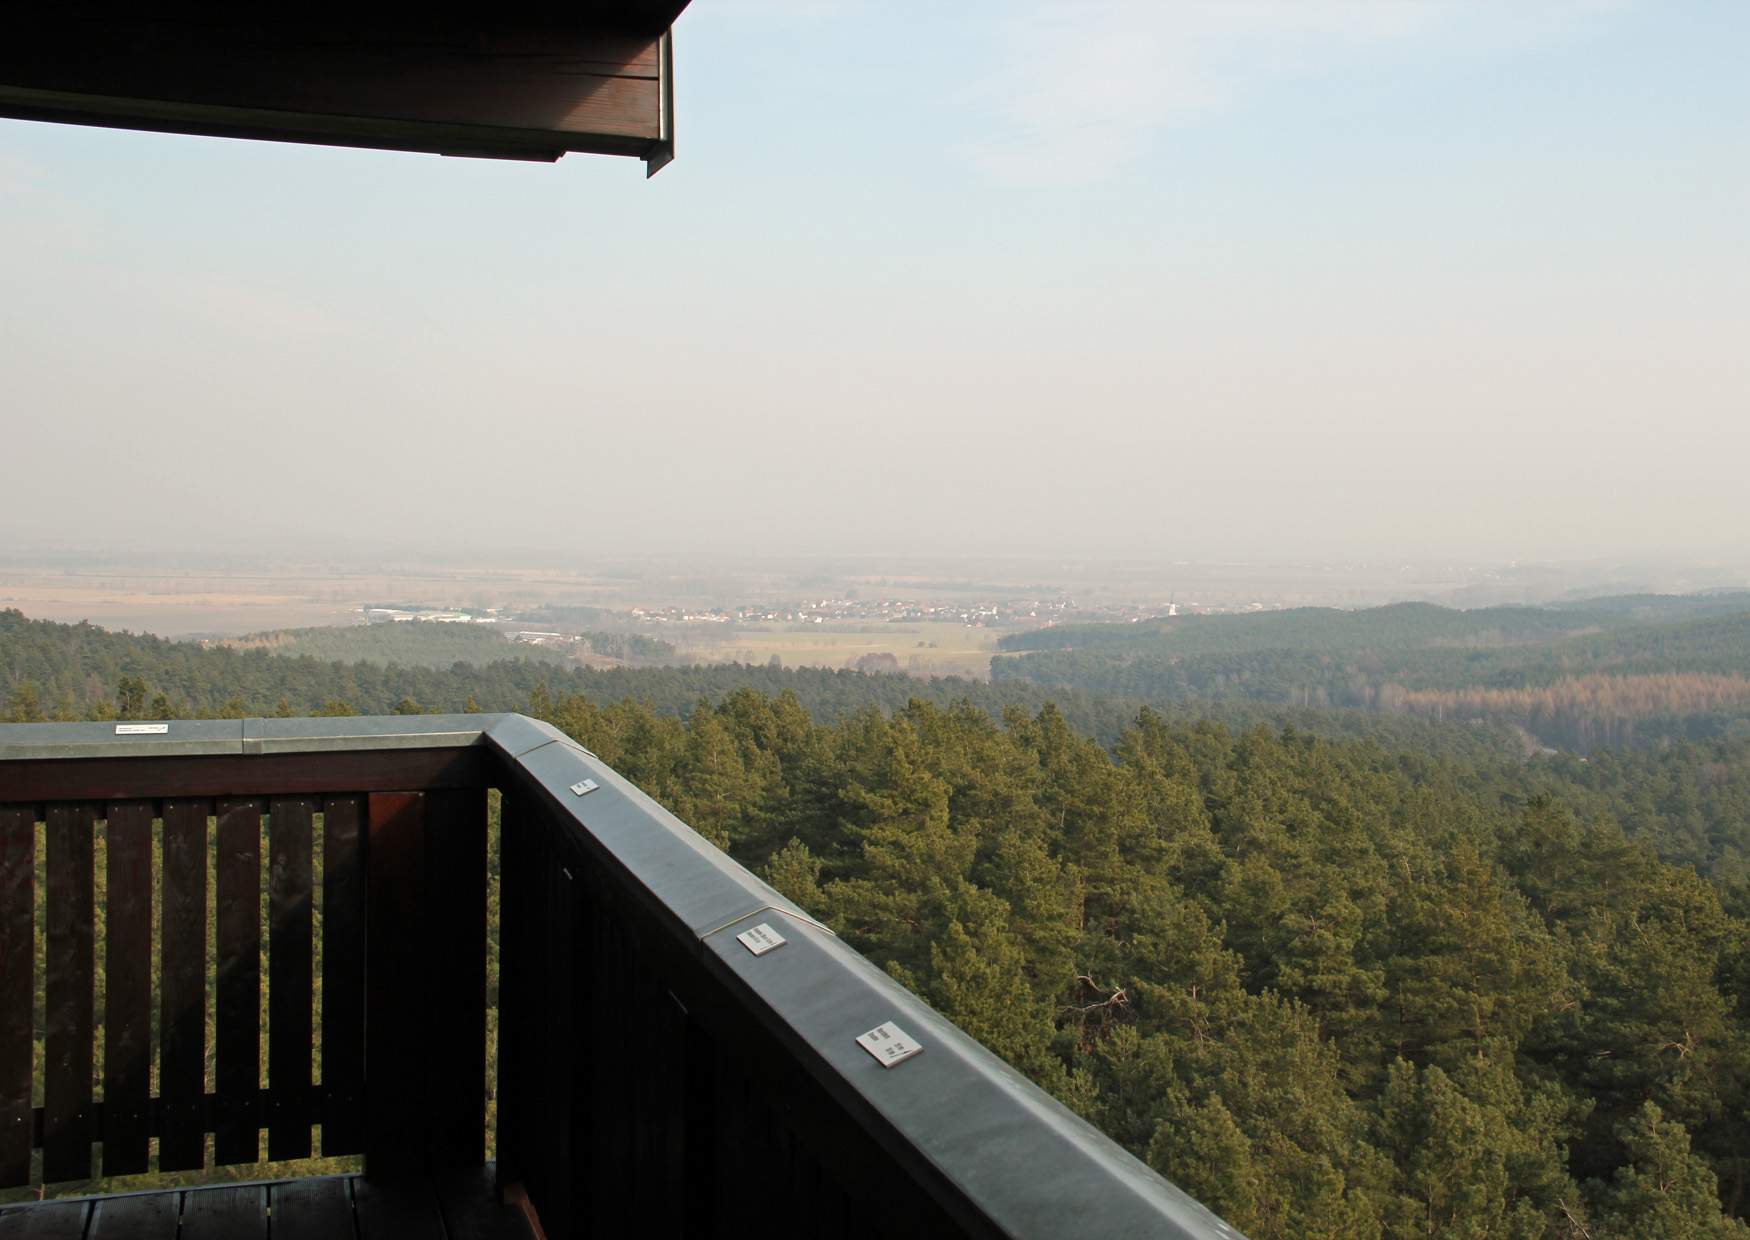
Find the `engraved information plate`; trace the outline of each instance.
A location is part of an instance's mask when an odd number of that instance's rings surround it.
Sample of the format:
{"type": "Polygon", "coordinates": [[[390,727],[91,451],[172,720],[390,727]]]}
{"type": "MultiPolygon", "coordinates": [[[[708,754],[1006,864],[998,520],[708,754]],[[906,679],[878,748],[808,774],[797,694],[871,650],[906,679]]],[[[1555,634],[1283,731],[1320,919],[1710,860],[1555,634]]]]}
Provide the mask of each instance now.
{"type": "Polygon", "coordinates": [[[761,956],[781,946],[787,941],[767,923],[762,923],[737,935],[737,939],[755,956],[761,956]]]}
{"type": "Polygon", "coordinates": [[[856,1041],[885,1068],[890,1068],[921,1053],[922,1047],[894,1023],[888,1022],[859,1036],[856,1041]]]}
{"type": "Polygon", "coordinates": [[[599,786],[596,781],[588,778],[570,786],[573,793],[579,796],[595,791],[599,786]]]}
{"type": "Polygon", "coordinates": [[[115,724],[115,735],[141,735],[168,734],[169,728],[169,723],[144,723],[140,724],[115,724]]]}

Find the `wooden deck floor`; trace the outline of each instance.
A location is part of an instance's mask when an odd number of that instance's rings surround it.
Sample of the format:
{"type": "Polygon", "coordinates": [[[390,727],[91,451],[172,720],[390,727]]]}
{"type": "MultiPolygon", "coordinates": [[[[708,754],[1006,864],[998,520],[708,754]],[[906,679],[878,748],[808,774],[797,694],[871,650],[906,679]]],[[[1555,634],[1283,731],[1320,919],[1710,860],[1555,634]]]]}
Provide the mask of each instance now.
{"type": "Polygon", "coordinates": [[[490,1170],[482,1169],[448,1176],[440,1183],[423,1181],[390,1187],[368,1182],[357,1176],[328,1177],[0,1206],[0,1240],[265,1240],[271,1234],[272,1240],[529,1240],[531,1234],[519,1210],[496,1203],[490,1170]]]}

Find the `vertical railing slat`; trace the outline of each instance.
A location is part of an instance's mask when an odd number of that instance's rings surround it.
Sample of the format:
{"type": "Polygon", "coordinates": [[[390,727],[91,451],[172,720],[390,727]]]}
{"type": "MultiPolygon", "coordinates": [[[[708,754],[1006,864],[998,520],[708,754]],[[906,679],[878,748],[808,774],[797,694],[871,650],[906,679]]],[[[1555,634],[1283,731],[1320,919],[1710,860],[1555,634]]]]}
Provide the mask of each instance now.
{"type": "Polygon", "coordinates": [[[572,937],[575,902],[561,897],[558,883],[566,883],[534,801],[528,795],[506,790],[503,800],[501,828],[501,964],[498,1155],[501,1175],[522,1182],[551,1236],[570,1235],[576,1203],[588,1197],[573,1164],[570,1125],[573,1086],[572,1057],[588,1062],[588,1050],[572,1043],[571,975],[560,967],[573,958],[572,937]],[[550,1057],[554,1043],[568,1044],[566,1059],[556,1064],[550,1057]]]}
{"type": "Polygon", "coordinates": [[[145,1173],[149,1165],[152,830],[156,807],[150,800],[111,803],[107,811],[107,842],[105,940],[104,1083],[102,1170],[105,1176],[145,1173]]]}
{"type": "Polygon", "coordinates": [[[268,1158],[275,1161],[310,1157],[312,1119],[310,1105],[313,1024],[312,933],[313,911],[313,802],[307,798],[275,798],[269,805],[269,1081],[272,1102],[268,1122],[268,1158]]]}
{"type": "Polygon", "coordinates": [[[84,804],[51,804],[45,815],[47,846],[45,1093],[44,1120],[44,1179],[50,1182],[88,1178],[91,1174],[92,1134],[94,963],[94,807],[84,804]]]}
{"type": "Polygon", "coordinates": [[[217,803],[216,946],[215,1162],[219,1165],[258,1161],[260,1154],[259,1116],[260,1060],[261,802],[253,799],[226,799],[217,803]]]}
{"type": "Polygon", "coordinates": [[[528,867],[525,855],[529,846],[525,836],[523,802],[515,789],[507,788],[501,792],[499,838],[500,844],[498,1034],[496,1090],[496,1169],[500,1189],[524,1179],[523,1154],[528,1126],[524,1112],[524,1081],[530,1069],[525,1068],[528,1052],[530,980],[526,948],[529,918],[524,908],[524,892],[528,867]]]}
{"type": "Polygon", "coordinates": [[[366,1175],[381,1179],[425,1170],[425,1138],[421,1117],[426,1068],[425,1041],[431,1032],[423,1008],[427,962],[423,937],[425,798],[419,793],[369,794],[366,855],[368,879],[366,951],[366,1175]]]}
{"type": "Polygon", "coordinates": [[[479,788],[428,792],[425,797],[426,873],[424,973],[429,1014],[428,1065],[425,1091],[430,1167],[434,1170],[481,1166],[485,1160],[486,825],[486,792],[479,788]]]}
{"type": "Polygon", "coordinates": [[[163,827],[160,936],[159,1171],[201,1169],[205,1160],[205,1015],[208,801],[174,799],[165,801],[162,812],[163,827]]]}
{"type": "Polygon", "coordinates": [[[28,1184],[33,1140],[32,1091],[34,973],[35,808],[28,805],[0,805],[0,961],[5,965],[0,971],[0,1189],[28,1184]]]}
{"type": "MultiPolygon", "coordinates": [[[[579,1155],[574,1118],[578,1113],[578,1043],[577,922],[582,899],[574,876],[547,840],[535,889],[545,894],[536,930],[543,940],[543,980],[538,983],[536,1016],[539,1072],[528,1083],[536,1092],[539,1127],[534,1134],[544,1161],[540,1182],[531,1179],[531,1189],[544,1221],[551,1217],[553,1235],[568,1236],[582,1233],[580,1207],[587,1197],[576,1168],[579,1155]]],[[[624,1014],[605,1009],[601,1017],[610,1023],[624,1014]]]]}

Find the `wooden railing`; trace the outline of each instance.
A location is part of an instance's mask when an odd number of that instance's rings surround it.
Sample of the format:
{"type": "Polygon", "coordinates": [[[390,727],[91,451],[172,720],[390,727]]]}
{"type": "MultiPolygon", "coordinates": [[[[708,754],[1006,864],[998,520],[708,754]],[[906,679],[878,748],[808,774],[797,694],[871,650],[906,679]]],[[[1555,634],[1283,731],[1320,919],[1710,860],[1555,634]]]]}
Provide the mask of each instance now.
{"type": "Polygon", "coordinates": [[[1063,1235],[1233,1236],[1224,1224],[1051,1100],[563,735],[521,716],[171,723],[163,733],[118,736],[116,725],[0,725],[0,1186],[360,1153],[370,1178],[480,1165],[486,1159],[489,1056],[495,1051],[498,1180],[531,1203],[547,1235],[1063,1235]],[[501,793],[499,985],[488,992],[488,789],[501,793]],[[860,1033],[896,1026],[924,1053],[886,1067],[857,1041],[860,1033]],[[754,930],[782,947],[756,955],[740,936],[754,930]],[[39,950],[45,1001],[40,1030],[33,1017],[39,950]],[[41,1105],[33,1097],[33,1055],[43,1053],[41,1105]],[[488,1046],[488,1000],[496,1000],[498,1043],[488,1046]]]}
{"type": "Polygon", "coordinates": [[[0,762],[0,1113],[0,1189],[30,1183],[32,1148],[43,1151],[39,1177],[47,1183],[191,1169],[218,1166],[311,1158],[318,1125],[321,1156],[367,1154],[376,1169],[479,1164],[484,1158],[486,887],[486,801],[483,763],[433,763],[434,750],[383,751],[336,792],[316,793],[329,757],[252,758],[204,756],[0,762]],[[32,1107],[34,957],[43,958],[42,1105],[32,1107]],[[94,1038],[96,996],[102,995],[102,1042],[94,1038]],[[99,920],[94,895],[100,879],[106,895],[99,920]],[[39,883],[44,917],[32,927],[39,883]],[[101,929],[102,978],[94,948],[101,929]],[[321,899],[320,940],[312,915],[321,899]],[[178,795],[149,796],[157,785],[178,795]]]}

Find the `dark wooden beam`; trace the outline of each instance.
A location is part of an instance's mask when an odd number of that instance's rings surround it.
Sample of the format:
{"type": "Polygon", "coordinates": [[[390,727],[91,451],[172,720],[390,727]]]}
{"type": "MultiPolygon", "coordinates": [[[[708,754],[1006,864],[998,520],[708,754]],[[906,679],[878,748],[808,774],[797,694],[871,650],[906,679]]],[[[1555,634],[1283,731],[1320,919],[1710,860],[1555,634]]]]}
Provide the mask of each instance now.
{"type": "Polygon", "coordinates": [[[411,789],[485,787],[494,784],[499,770],[495,756],[482,745],[463,748],[355,750],[289,754],[61,759],[40,761],[9,761],[0,766],[0,802],[17,803],[154,798],[249,796],[396,791],[411,789]]]}
{"type": "Polygon", "coordinates": [[[0,116],[187,133],[549,161],[571,151],[659,158],[665,144],[663,36],[685,0],[645,3],[583,5],[568,11],[564,22],[366,16],[334,21],[297,10],[214,9],[190,18],[106,5],[36,6],[28,17],[11,19],[0,45],[0,116]]]}

